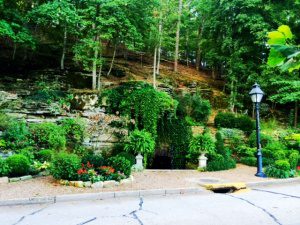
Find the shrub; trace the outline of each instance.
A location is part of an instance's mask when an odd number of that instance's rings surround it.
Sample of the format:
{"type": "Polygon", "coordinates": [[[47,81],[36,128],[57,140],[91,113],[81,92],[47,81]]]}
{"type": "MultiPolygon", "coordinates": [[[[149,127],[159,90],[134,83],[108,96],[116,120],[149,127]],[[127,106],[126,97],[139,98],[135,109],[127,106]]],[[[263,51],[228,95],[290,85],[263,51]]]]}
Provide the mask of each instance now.
{"type": "Polygon", "coordinates": [[[185,112],[183,113],[189,116],[189,117],[197,122],[202,123],[207,122],[209,116],[211,112],[211,106],[209,101],[204,99],[198,94],[190,95],[192,94],[186,94],[182,97],[178,98],[181,109],[185,112]]]}
{"type": "Polygon", "coordinates": [[[203,134],[193,137],[190,143],[187,158],[188,158],[193,162],[194,162],[198,161],[198,157],[200,153],[210,153],[214,152],[215,148],[215,144],[213,139],[212,138],[210,133],[208,132],[204,132],[203,134]]]}
{"type": "Polygon", "coordinates": [[[81,162],[80,158],[76,155],[74,154],[70,154],[62,152],[62,153],[57,154],[52,161],[52,165],[50,171],[54,178],[57,179],[76,180],[78,177],[77,171],[81,168],[81,162]]]}
{"type": "Polygon", "coordinates": [[[285,159],[287,154],[287,151],[280,150],[278,151],[274,151],[272,154],[272,159],[277,160],[285,159]]]}
{"type": "Polygon", "coordinates": [[[235,128],[239,129],[243,131],[247,134],[250,135],[253,130],[255,129],[255,125],[253,120],[250,117],[243,115],[236,117],[235,122],[235,128]]]}
{"type": "Polygon", "coordinates": [[[10,124],[12,121],[11,117],[10,117],[4,113],[0,113],[0,130],[5,130],[9,128],[10,126],[10,124]]]}
{"type": "Polygon", "coordinates": [[[29,138],[30,134],[27,126],[25,121],[23,120],[19,121],[14,121],[12,122],[4,133],[4,138],[7,142],[8,147],[15,149],[23,148],[31,144],[29,138]]]}
{"type": "Polygon", "coordinates": [[[224,145],[224,141],[222,135],[222,133],[221,132],[217,132],[215,136],[216,140],[215,147],[216,145],[216,151],[217,153],[222,155],[225,156],[227,152],[226,151],[224,145]]]}
{"type": "Polygon", "coordinates": [[[42,123],[38,124],[32,124],[30,127],[31,134],[34,141],[39,147],[50,148],[56,150],[61,150],[65,148],[66,142],[65,132],[62,128],[62,127],[57,125],[53,123],[42,123]]]}
{"type": "Polygon", "coordinates": [[[276,160],[274,164],[267,167],[265,171],[266,175],[269,177],[282,178],[286,178],[293,177],[295,174],[295,170],[291,170],[291,167],[288,161],[289,160],[276,160]]]}
{"type": "Polygon", "coordinates": [[[253,157],[242,157],[240,160],[241,163],[249,166],[253,166],[253,167],[257,166],[257,158],[253,157]]]}
{"type": "Polygon", "coordinates": [[[131,173],[131,168],[132,166],[129,160],[128,160],[124,157],[120,156],[116,156],[109,159],[109,165],[113,167],[116,171],[116,172],[120,172],[124,174],[127,177],[129,177],[131,173]]]}
{"type": "Polygon", "coordinates": [[[290,165],[293,170],[296,170],[297,164],[298,166],[299,155],[298,151],[293,151],[290,155],[289,157],[289,161],[290,165]]]}
{"type": "Polygon", "coordinates": [[[27,157],[23,155],[19,154],[15,154],[7,158],[6,161],[9,168],[9,175],[12,176],[21,176],[26,175],[29,173],[30,163],[27,157]]]}
{"type": "Polygon", "coordinates": [[[231,158],[227,158],[220,155],[219,155],[212,160],[213,161],[208,162],[207,168],[207,171],[216,171],[225,170],[233,168],[237,167],[236,166],[236,162],[231,158]]]}
{"type": "Polygon", "coordinates": [[[5,176],[7,176],[9,173],[9,167],[6,161],[4,160],[0,157],[0,177],[5,176]]]}
{"type": "Polygon", "coordinates": [[[136,130],[132,132],[129,137],[129,141],[126,143],[124,148],[126,152],[132,153],[136,154],[139,153],[143,154],[145,167],[146,167],[147,161],[148,156],[152,156],[154,154],[155,146],[155,142],[150,133],[143,130],[142,131],[136,130]]]}
{"type": "Polygon", "coordinates": [[[33,152],[34,148],[32,147],[27,147],[22,149],[17,151],[19,152],[18,153],[25,156],[29,160],[30,164],[32,164],[34,160],[34,156],[33,152]]]}
{"type": "Polygon", "coordinates": [[[118,157],[122,157],[126,158],[130,163],[132,167],[134,165],[136,161],[135,156],[127,152],[122,152],[116,155],[118,157]]]}
{"type": "Polygon", "coordinates": [[[93,154],[88,154],[84,156],[83,155],[82,162],[83,164],[87,164],[88,162],[93,165],[94,165],[95,169],[96,168],[103,166],[105,164],[105,160],[103,156],[101,154],[97,154],[91,153],[93,154]]]}
{"type": "Polygon", "coordinates": [[[290,171],[291,167],[288,161],[289,160],[285,160],[281,159],[282,160],[276,160],[274,164],[275,168],[288,171],[289,169],[290,171]]]}
{"type": "Polygon", "coordinates": [[[48,162],[52,161],[53,155],[54,154],[53,150],[47,149],[46,149],[39,151],[36,155],[36,157],[39,161],[40,162],[42,163],[46,161],[47,162],[48,162]]]}
{"type": "Polygon", "coordinates": [[[83,141],[86,134],[86,124],[84,120],[79,118],[74,119],[72,118],[62,119],[61,124],[62,128],[65,130],[67,141],[71,143],[77,144],[81,144],[83,141]]]}
{"type": "Polygon", "coordinates": [[[218,127],[231,128],[235,128],[235,114],[227,112],[219,112],[216,116],[214,120],[215,126],[218,127]]]}
{"type": "MultiPolygon", "coordinates": [[[[261,144],[262,148],[266,147],[268,144],[274,141],[272,137],[268,135],[261,133],[260,138],[261,140],[261,144]]],[[[249,137],[249,143],[250,147],[256,147],[256,133],[254,130],[254,133],[253,131],[249,137]]]]}

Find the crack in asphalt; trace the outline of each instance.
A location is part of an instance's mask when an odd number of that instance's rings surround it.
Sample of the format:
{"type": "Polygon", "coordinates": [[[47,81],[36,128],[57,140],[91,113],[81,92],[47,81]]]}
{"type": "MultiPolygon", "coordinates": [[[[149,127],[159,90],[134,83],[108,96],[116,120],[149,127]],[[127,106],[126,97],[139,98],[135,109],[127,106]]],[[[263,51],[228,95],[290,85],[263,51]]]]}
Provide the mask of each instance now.
{"type": "Polygon", "coordinates": [[[27,216],[31,216],[36,214],[42,211],[48,207],[50,206],[45,206],[47,207],[44,207],[29,214],[21,217],[18,221],[11,225],[16,225],[23,221],[27,216]]]}
{"type": "Polygon", "coordinates": [[[270,191],[266,190],[258,189],[253,189],[251,190],[257,191],[269,193],[279,195],[281,195],[293,198],[299,198],[300,200],[300,196],[291,195],[283,193],[270,191]]]}
{"type": "Polygon", "coordinates": [[[88,220],[80,223],[76,225],[83,225],[91,222],[97,219],[97,217],[95,217],[93,218],[88,220]]]}
{"type": "Polygon", "coordinates": [[[226,194],[226,196],[230,196],[230,197],[238,199],[243,201],[261,210],[274,220],[274,222],[275,222],[279,225],[284,225],[282,224],[281,224],[279,220],[272,214],[265,209],[266,208],[261,207],[246,199],[238,197],[228,194],[226,194]]]}
{"type": "MultiPolygon", "coordinates": [[[[140,197],[139,208],[139,209],[133,211],[128,214],[128,215],[132,215],[131,219],[132,218],[138,221],[140,225],[144,225],[144,224],[141,220],[137,215],[138,212],[143,210],[143,205],[144,201],[142,197],[140,197]]],[[[125,217],[127,217],[127,215],[122,215],[125,217]]]]}

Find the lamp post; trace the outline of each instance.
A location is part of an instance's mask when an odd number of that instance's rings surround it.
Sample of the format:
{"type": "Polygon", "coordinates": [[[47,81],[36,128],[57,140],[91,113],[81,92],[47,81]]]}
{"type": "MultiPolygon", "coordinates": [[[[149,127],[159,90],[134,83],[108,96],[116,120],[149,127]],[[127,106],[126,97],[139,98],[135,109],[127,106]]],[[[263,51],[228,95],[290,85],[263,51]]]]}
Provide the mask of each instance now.
{"type": "Polygon", "coordinates": [[[260,88],[260,86],[256,83],[255,83],[252,88],[252,89],[249,94],[253,103],[255,104],[256,124],[256,134],[257,152],[257,172],[255,175],[255,176],[260,177],[266,177],[262,170],[262,155],[260,139],[260,132],[259,113],[259,109],[260,103],[263,97],[264,93],[260,88]]]}

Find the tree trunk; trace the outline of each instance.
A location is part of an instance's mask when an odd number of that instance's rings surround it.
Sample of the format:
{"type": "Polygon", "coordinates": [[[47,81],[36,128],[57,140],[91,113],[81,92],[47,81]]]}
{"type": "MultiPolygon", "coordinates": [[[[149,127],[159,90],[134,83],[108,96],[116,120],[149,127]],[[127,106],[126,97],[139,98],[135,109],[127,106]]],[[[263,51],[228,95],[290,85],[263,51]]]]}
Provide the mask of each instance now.
{"type": "Polygon", "coordinates": [[[16,53],[17,45],[15,42],[13,45],[13,54],[12,59],[14,62],[16,53]]]}
{"type": "Polygon", "coordinates": [[[66,51],[67,35],[67,27],[65,24],[64,30],[64,34],[63,45],[63,49],[61,59],[60,66],[61,70],[64,70],[65,69],[64,64],[66,51]]]}
{"type": "Polygon", "coordinates": [[[101,80],[102,66],[102,62],[99,68],[98,76],[97,85],[97,90],[100,91],[101,89],[101,80]]]}
{"type": "Polygon", "coordinates": [[[202,26],[204,25],[200,26],[199,25],[198,34],[198,39],[197,37],[198,41],[197,45],[196,60],[196,68],[199,72],[200,68],[201,58],[201,47],[200,42],[201,40],[203,27],[202,26]]]}
{"type": "MultiPolygon", "coordinates": [[[[160,9],[160,15],[159,30],[158,28],[159,32],[159,42],[157,55],[157,59],[156,74],[159,75],[160,73],[160,64],[161,52],[162,36],[162,25],[163,27],[162,20],[162,9],[160,9]]],[[[162,4],[161,2],[161,6],[162,8],[162,4]]]]}
{"type": "Polygon", "coordinates": [[[110,66],[110,68],[107,74],[107,76],[109,76],[113,67],[115,57],[116,53],[117,44],[115,44],[114,49],[112,60],[110,66]]]}
{"type": "Polygon", "coordinates": [[[189,47],[188,45],[189,41],[189,37],[187,33],[186,35],[186,66],[189,66],[189,47]]]}
{"type": "MultiPolygon", "coordinates": [[[[94,50],[94,56],[92,68],[92,89],[94,89],[94,91],[97,87],[97,63],[99,50],[97,45],[96,48],[94,50]]],[[[98,34],[95,37],[95,42],[98,42],[99,37],[98,34]]]]}
{"type": "Polygon", "coordinates": [[[235,93],[234,80],[232,80],[230,86],[230,111],[233,112],[234,112],[235,104],[235,93]]]}
{"type": "Polygon", "coordinates": [[[294,112],[295,110],[294,119],[294,127],[296,128],[298,124],[297,125],[298,119],[298,101],[296,101],[295,104],[295,108],[294,112]]]}
{"type": "Polygon", "coordinates": [[[179,47],[180,31],[181,18],[182,8],[182,0],[179,0],[178,17],[177,25],[176,36],[175,52],[174,61],[174,72],[177,72],[178,70],[178,61],[179,47]]]}
{"type": "Polygon", "coordinates": [[[156,88],[156,70],[157,56],[157,48],[156,46],[154,52],[153,67],[153,87],[156,88]]]}

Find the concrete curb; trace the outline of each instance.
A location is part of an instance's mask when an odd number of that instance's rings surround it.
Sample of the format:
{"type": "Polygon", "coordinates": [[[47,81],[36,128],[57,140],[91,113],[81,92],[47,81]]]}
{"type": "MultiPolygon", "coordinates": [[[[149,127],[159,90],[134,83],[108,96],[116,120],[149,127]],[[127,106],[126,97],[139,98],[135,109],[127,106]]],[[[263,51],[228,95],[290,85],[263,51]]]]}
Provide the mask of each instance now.
{"type": "MultiPolygon", "coordinates": [[[[116,199],[126,197],[156,196],[180,195],[185,194],[211,194],[213,193],[202,188],[192,187],[194,188],[184,188],[162,189],[136,190],[132,191],[126,191],[106,192],[90,193],[78,194],[62,195],[54,196],[38,197],[17,199],[1,200],[0,202],[0,206],[30,205],[31,204],[53,204],[59,202],[84,201],[93,200],[116,199]]],[[[246,186],[250,188],[257,187],[272,185],[278,185],[287,184],[300,183],[300,177],[298,178],[280,179],[246,183],[246,186]]]]}
{"type": "Polygon", "coordinates": [[[129,191],[107,192],[90,193],[78,194],[62,195],[56,196],[38,197],[30,198],[14,199],[4,200],[0,201],[0,206],[11,206],[20,205],[41,204],[52,204],[60,202],[84,201],[93,200],[115,199],[125,197],[130,197],[153,196],[166,196],[170,195],[193,194],[205,194],[210,193],[202,188],[176,188],[174,189],[159,189],[141,190],[129,191]]]}
{"type": "Polygon", "coordinates": [[[296,177],[298,178],[279,179],[277,179],[265,181],[252,182],[248,182],[246,183],[247,187],[251,188],[256,187],[266,186],[271,185],[280,185],[287,184],[300,183],[300,177],[296,177]]]}

